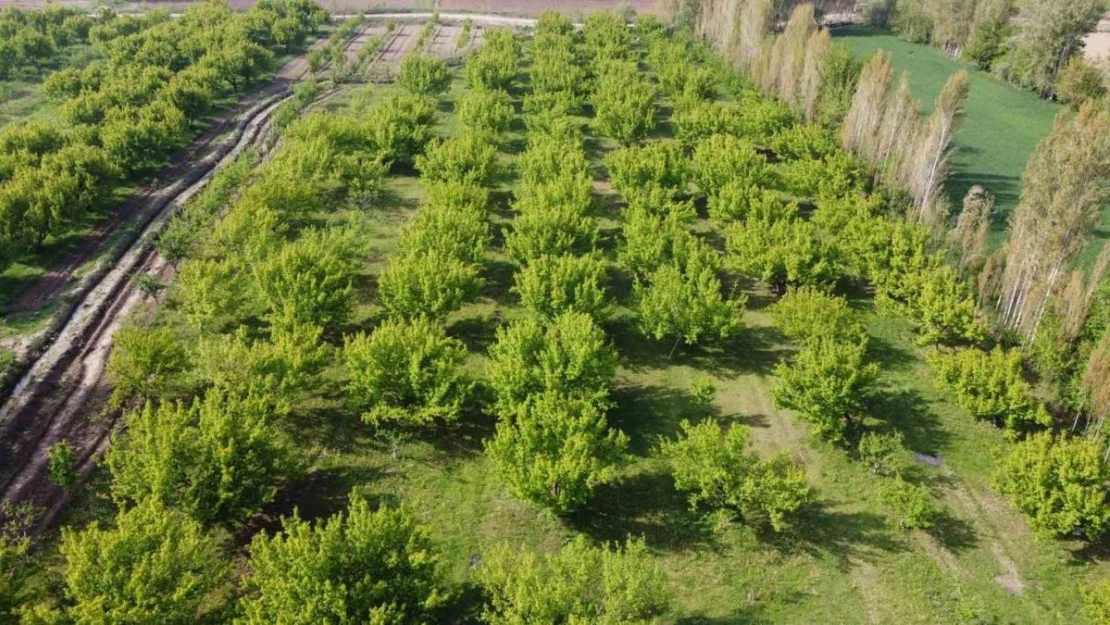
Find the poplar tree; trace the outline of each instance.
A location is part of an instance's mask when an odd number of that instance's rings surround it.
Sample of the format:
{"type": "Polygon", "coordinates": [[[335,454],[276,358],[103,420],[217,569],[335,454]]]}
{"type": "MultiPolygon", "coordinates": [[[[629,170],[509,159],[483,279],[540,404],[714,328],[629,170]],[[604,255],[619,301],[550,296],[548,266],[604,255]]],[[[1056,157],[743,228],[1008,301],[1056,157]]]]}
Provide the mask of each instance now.
{"type": "Polygon", "coordinates": [[[964,113],[963,104],[969,88],[967,71],[960,71],[950,77],[937,97],[933,111],[912,148],[913,166],[908,180],[909,191],[916,201],[911,215],[915,220],[933,227],[940,227],[946,216],[942,210],[940,194],[947,175],[952,153],[951,142],[962,124],[964,113]]]}

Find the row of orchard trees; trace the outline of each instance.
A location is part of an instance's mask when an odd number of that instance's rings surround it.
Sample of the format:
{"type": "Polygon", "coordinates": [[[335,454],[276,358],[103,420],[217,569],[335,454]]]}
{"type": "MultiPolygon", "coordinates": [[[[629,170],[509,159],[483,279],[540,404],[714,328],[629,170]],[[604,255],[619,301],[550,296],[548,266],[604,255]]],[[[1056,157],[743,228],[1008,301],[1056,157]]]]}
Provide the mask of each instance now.
{"type": "MultiPolygon", "coordinates": [[[[1096,538],[1109,529],[1110,474],[1103,421],[1110,411],[1105,392],[1108,325],[1097,304],[1105,300],[1104,273],[1110,260],[1105,252],[1090,274],[1069,268],[1093,234],[1110,164],[1109,115],[1094,105],[1085,105],[1075,117],[1061,116],[1053,133],[1040,144],[1031,159],[1020,204],[1011,221],[1011,239],[998,255],[987,255],[991,200],[980,188],[972,191],[950,232],[945,209],[921,201],[937,195],[953,132],[958,128],[965,77],[958,75],[948,82],[931,117],[921,119],[905,85],[892,92],[889,54],[877,53],[861,68],[852,69],[812,26],[812,8],[797,6],[782,35],[766,37],[771,13],[762,2],[705,4],[699,33],[722,50],[765,91],[784,100],[806,119],[811,113],[787,86],[805,84],[806,59],[818,52],[825,55],[818,105],[840,111],[830,118],[818,112],[822,126],[783,127],[770,138],[755,138],[779,157],[798,158],[782,170],[784,188],[797,197],[811,198],[817,208],[807,220],[827,242],[809,262],[795,265],[798,276],[823,261],[839,267],[829,275],[862,278],[872,286],[880,303],[900,309],[916,323],[923,344],[960,347],[929,358],[940,385],[951,388],[958,403],[976,417],[994,422],[1019,442],[999,469],[997,485],[1030,517],[1035,530],[1045,535],[1096,538]],[[1006,348],[1006,335],[992,352],[988,320],[993,316],[1029,349],[1006,348]],[[1046,381],[1058,376],[1059,402],[1038,394],[1029,374],[1030,364],[1046,381]],[[844,155],[835,138],[871,163],[875,176],[865,181],[863,167],[844,155]],[[1080,431],[1086,420],[1089,437],[1053,436],[1052,429],[1080,431]],[[1037,487],[1034,476],[1049,470],[1056,478],[1037,487]],[[886,216],[904,206],[907,219],[890,219],[886,216]],[[922,172],[933,172],[928,186],[919,184],[922,172]],[[897,200],[907,188],[911,198],[897,200]],[[723,14],[740,19],[721,22],[723,14]]],[[[731,240],[739,244],[755,235],[736,233],[731,240]]],[[[776,246],[732,246],[736,249],[769,250],[776,246]]],[[[674,120],[681,135],[682,119],[674,120]]]]}
{"type": "MultiPolygon", "coordinates": [[[[126,429],[114,438],[106,458],[112,496],[121,509],[112,525],[63,530],[61,546],[64,595],[27,600],[17,612],[30,622],[195,623],[444,622],[454,615],[460,590],[447,580],[443,553],[409,512],[352,499],[346,511],[314,523],[290,516],[275,535],[257,534],[247,547],[241,575],[234,574],[223,531],[239,529],[273,499],[278,485],[303,472],[307,460],[291,438],[307,404],[321,397],[334,369],[352,404],[375,428],[411,428],[458,418],[472,387],[459,370],[467,350],[444,330],[446,315],[475,295],[489,234],[488,193],[495,181],[496,123],[480,115],[467,122],[467,133],[448,140],[435,139],[435,91],[395,95],[356,115],[313,113],[285,128],[276,154],[252,174],[250,158],[224,170],[182,215],[159,249],[170,250],[178,271],[162,311],[151,321],[120,332],[109,368],[117,405],[125,408],[126,429]],[[352,286],[363,252],[354,226],[375,206],[377,193],[388,170],[417,167],[428,195],[378,282],[383,321],[369,333],[341,334],[352,320],[355,293],[352,286]],[[204,229],[229,201],[226,213],[209,236],[204,229]]],[[[544,556],[518,553],[511,545],[487,550],[475,578],[484,593],[483,620],[496,625],[524,622],[539,613],[570,622],[646,623],[665,608],[664,581],[640,542],[597,548],[580,539],[544,556]]],[[[4,540],[0,549],[5,585],[0,588],[0,608],[8,618],[24,546],[4,540]]],[[[466,99],[508,98],[491,83],[477,83],[466,99]]],[[[516,45],[509,33],[490,33],[491,39],[504,55],[516,45]]],[[[532,465],[508,460],[522,472],[532,465]]]]}
{"type": "Polygon", "coordinates": [[[37,11],[25,11],[12,6],[0,11],[0,80],[6,80],[25,70],[32,70],[52,64],[71,47],[86,42],[99,35],[90,31],[104,23],[115,18],[114,14],[108,12],[93,16],[65,7],[56,6],[37,11]]]}
{"type": "Polygon", "coordinates": [[[270,68],[274,49],[300,44],[327,19],[327,13],[311,2],[296,0],[273,0],[259,3],[246,13],[234,13],[227,4],[214,1],[192,5],[178,20],[162,12],[138,18],[113,18],[89,29],[89,36],[100,59],[82,68],[64,68],[49,75],[42,88],[58,105],[60,120],[37,120],[7,126],[0,130],[0,265],[5,267],[19,255],[66,230],[88,210],[106,205],[121,182],[156,171],[173,152],[183,147],[218,100],[239,91],[270,68]]]}

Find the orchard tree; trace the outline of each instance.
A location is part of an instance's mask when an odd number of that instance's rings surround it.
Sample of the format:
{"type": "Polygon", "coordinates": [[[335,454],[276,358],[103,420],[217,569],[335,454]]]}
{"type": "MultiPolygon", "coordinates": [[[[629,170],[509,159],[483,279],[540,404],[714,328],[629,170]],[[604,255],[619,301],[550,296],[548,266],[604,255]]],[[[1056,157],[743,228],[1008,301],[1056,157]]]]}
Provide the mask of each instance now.
{"type": "Polygon", "coordinates": [[[953,391],[958,404],[978,419],[987,420],[1006,429],[1008,435],[1015,436],[1052,425],[1051,415],[1034,397],[1034,390],[1024,377],[1024,356],[1019,349],[1006,350],[998,346],[990,352],[972,348],[947,353],[937,352],[929,357],[929,362],[936,375],[938,383],[953,391]]]}
{"type": "Polygon", "coordinates": [[[191,625],[204,618],[203,607],[216,604],[214,594],[228,579],[229,568],[216,541],[205,533],[200,524],[181,513],[165,508],[157,500],[151,499],[119,513],[112,529],[101,528],[97,520],[81,532],[63,526],[60,550],[65,562],[64,573],[67,620],[78,623],[110,623],[124,625],[141,625],[152,623],[191,625]]]}
{"type": "Polygon", "coordinates": [[[308,323],[294,326],[273,328],[269,338],[253,337],[246,327],[242,326],[234,333],[202,336],[197,345],[195,369],[196,376],[206,384],[234,396],[245,396],[252,393],[267,400],[279,415],[320,390],[324,370],[331,360],[332,350],[322,339],[323,328],[308,323]]]}
{"type": "Polygon", "coordinates": [[[383,156],[387,161],[404,165],[413,165],[417,155],[422,153],[428,142],[434,137],[435,109],[434,101],[426,97],[408,94],[395,94],[389,99],[371,108],[366,121],[372,135],[372,140],[377,152],[383,156]]]}
{"type": "Polygon", "coordinates": [[[773,307],[772,314],[775,325],[788,337],[808,345],[827,339],[842,342],[856,342],[867,335],[859,314],[850,308],[847,300],[842,297],[831,295],[815,287],[805,286],[789,290],[773,307]]]}
{"type": "Polygon", "coordinates": [[[486,452],[511,491],[518,496],[549,508],[560,514],[573,510],[587,501],[595,486],[612,476],[627,446],[627,437],[617,430],[609,429],[604,413],[605,400],[589,396],[567,396],[556,389],[527,396],[508,413],[503,413],[493,438],[486,442],[486,452]]]}
{"type": "Polygon", "coordinates": [[[717,134],[698,142],[693,152],[692,161],[695,181],[700,190],[708,196],[715,196],[728,182],[743,181],[747,184],[762,187],[771,186],[774,180],[774,171],[750,140],[724,134],[717,134]]]}
{"type": "Polygon", "coordinates": [[[622,227],[623,240],[618,249],[618,261],[637,278],[643,279],[676,257],[683,257],[687,250],[694,251],[704,249],[705,245],[686,229],[685,224],[692,219],[682,206],[671,205],[661,213],[647,206],[631,205],[624,211],[624,223],[622,227]]]}
{"type": "Polygon", "coordinates": [[[686,189],[689,172],[688,159],[680,143],[673,140],[662,140],[648,143],[642,146],[630,146],[613,151],[604,159],[614,188],[624,194],[649,185],[657,185],[672,192],[679,192],[686,189]]]}
{"type": "Polygon", "coordinates": [[[355,270],[355,262],[342,236],[327,232],[311,232],[293,242],[285,244],[256,267],[254,279],[256,287],[268,309],[271,323],[276,327],[289,327],[300,324],[312,324],[330,328],[345,322],[351,311],[353,290],[352,280],[355,270]]]}
{"type": "Polygon", "coordinates": [[[716,510],[728,510],[748,523],[760,528],[768,528],[777,533],[786,529],[790,517],[812,500],[812,493],[807,483],[805,471],[784,454],[763,461],[747,449],[751,433],[745,426],[733,425],[724,432],[714,420],[706,420],[696,425],[684,420],[681,424],[681,433],[676,439],[663,441],[659,451],[670,464],[677,490],[689,492],[690,506],[695,509],[703,506],[716,510]]]}
{"type": "Polygon", "coordinates": [[[200,331],[217,332],[246,320],[250,304],[255,300],[250,277],[243,271],[240,263],[228,258],[222,259],[197,258],[183,264],[177,271],[170,292],[172,302],[192,327],[200,331]]]}
{"type": "Polygon", "coordinates": [[[242,582],[248,594],[242,602],[242,616],[235,621],[240,625],[347,623],[365,622],[385,625],[437,622],[436,616],[451,597],[443,576],[440,555],[427,530],[419,525],[408,512],[386,507],[373,511],[365,499],[353,498],[347,510],[311,525],[296,516],[284,519],[282,531],[274,536],[256,535],[249,548],[249,573],[242,582]]]}
{"type": "Polygon", "coordinates": [[[669,599],[665,576],[653,563],[643,540],[630,540],[623,546],[593,547],[580,535],[556,551],[543,555],[504,544],[484,552],[477,574],[479,584],[490,599],[481,616],[489,625],[517,625],[523,623],[590,623],[596,625],[653,625],[667,609],[669,599]]]}
{"type": "Polygon", "coordinates": [[[482,46],[470,54],[463,72],[468,86],[472,89],[487,88],[509,90],[518,73],[518,61],[521,57],[520,44],[509,29],[502,28],[485,29],[485,39],[482,46]]]}
{"type": "Polygon", "coordinates": [[[437,420],[452,421],[457,419],[471,387],[463,372],[467,354],[465,346],[457,339],[448,337],[442,324],[423,318],[417,318],[411,321],[387,320],[369,335],[361,334],[346,338],[343,354],[348,378],[347,387],[349,396],[364,410],[363,420],[378,425],[389,423],[425,425],[437,420]]]}
{"type": "Polygon", "coordinates": [[[495,136],[502,134],[508,130],[515,116],[515,111],[511,98],[508,93],[502,90],[476,89],[469,91],[460,98],[458,105],[458,118],[460,123],[470,131],[495,136]]]}
{"type": "Polygon", "coordinates": [[[437,203],[429,203],[422,206],[415,219],[402,229],[400,244],[401,253],[416,255],[433,249],[447,256],[469,264],[478,264],[482,262],[491,237],[490,225],[485,212],[466,206],[454,206],[437,203]]]}
{"type": "Polygon", "coordinates": [[[645,282],[634,285],[639,327],[644,334],[656,340],[674,339],[671,355],[682,341],[690,344],[700,344],[706,337],[713,336],[724,340],[740,330],[744,299],[727,299],[721,295],[721,284],[712,265],[696,259],[682,267],[677,264],[666,264],[652,272],[645,282]]]}
{"type": "Polygon", "coordinates": [[[189,368],[189,357],[185,348],[169,328],[146,328],[138,326],[123,327],[114,336],[112,349],[107,368],[107,378],[113,389],[110,404],[114,407],[119,407],[131,400],[139,403],[173,396],[181,390],[182,376],[189,368]]]}
{"type": "Polygon", "coordinates": [[[941,510],[933,496],[925,486],[905,480],[900,474],[895,474],[893,479],[882,485],[880,492],[880,500],[891,509],[899,526],[905,529],[916,529],[927,530],[932,528],[936,523],[940,515],[941,510]]]}
{"type": "Polygon", "coordinates": [[[496,173],[496,149],[487,138],[474,133],[467,133],[445,140],[436,140],[428,144],[425,153],[416,158],[416,166],[421,173],[422,180],[437,182],[457,182],[486,187],[491,186],[496,173]]]}
{"type": "Polygon", "coordinates": [[[796,214],[798,210],[796,205],[787,203],[774,191],[740,180],[728,181],[714,194],[708,197],[707,207],[710,219],[717,227],[726,227],[735,222],[770,223],[781,218],[786,218],[796,214]]]}
{"type": "Polygon", "coordinates": [[[526,264],[547,255],[556,256],[584,254],[594,249],[598,235],[598,228],[596,220],[589,216],[583,214],[580,208],[571,204],[562,203],[550,206],[547,210],[529,210],[521,214],[512,221],[513,230],[506,236],[505,248],[509,256],[517,263],[526,264]]]}
{"type": "Polygon", "coordinates": [[[490,349],[490,364],[488,370],[488,383],[496,395],[497,403],[495,411],[503,416],[513,413],[528,397],[547,391],[553,391],[565,397],[582,397],[597,405],[603,404],[613,383],[617,357],[608,345],[604,331],[586,314],[567,312],[547,322],[531,317],[523,319],[497,331],[497,341],[490,349]]]}
{"type": "Polygon", "coordinates": [[[597,256],[542,256],[516,272],[514,292],[518,294],[524,307],[542,318],[551,319],[565,312],[581,312],[597,318],[603,315],[608,305],[607,297],[605,292],[606,266],[597,256]]]}
{"type": "Polygon", "coordinates": [[[451,79],[450,74],[443,60],[433,56],[417,52],[406,56],[401,64],[399,73],[396,79],[396,83],[411,94],[422,96],[437,96],[443,93],[448,87],[451,79]]]}
{"type": "Polygon", "coordinates": [[[1045,537],[1082,537],[1090,541],[1098,541],[1110,527],[1110,468],[1105,459],[1103,445],[1093,438],[1073,437],[1055,437],[1050,433],[1038,433],[1011,447],[995,478],[995,484],[1001,493],[1009,497],[1015,506],[1028,516],[1035,533],[1045,537]]]}
{"type": "Polygon", "coordinates": [[[395,256],[379,278],[379,293],[381,304],[391,316],[407,318],[422,316],[442,320],[465,303],[472,301],[477,297],[484,283],[477,267],[438,249],[429,249],[395,256]]]}
{"type": "Polygon", "coordinates": [[[656,90],[653,84],[641,75],[633,62],[611,61],[604,65],[603,71],[598,74],[592,100],[595,107],[595,123],[600,134],[611,137],[624,144],[639,142],[656,126],[656,90]]]}
{"type": "Polygon", "coordinates": [[[986,329],[981,320],[980,310],[969,285],[962,279],[954,268],[944,264],[909,279],[918,281],[917,295],[907,301],[907,309],[917,326],[918,342],[923,345],[963,343],[976,343],[986,338],[986,329]]]}
{"type": "Polygon", "coordinates": [[[210,390],[201,398],[196,398],[189,407],[180,402],[147,403],[142,410],[129,413],[125,419],[128,428],[113,442],[104,460],[112,477],[112,496],[120,503],[156,500],[165,505],[181,509],[194,519],[207,523],[236,524],[251,516],[272,500],[278,480],[293,473],[295,463],[291,443],[276,422],[268,398],[251,395],[244,397],[230,396],[219,390],[210,390]]]}
{"type": "Polygon", "coordinates": [[[830,339],[822,339],[808,345],[797,354],[792,364],[780,363],[775,370],[781,381],[774,391],[775,406],[794,410],[813,425],[815,433],[822,439],[838,444],[844,443],[851,428],[861,423],[865,400],[870,395],[879,369],[875,364],[865,364],[866,342],[841,342],[830,339]]]}
{"type": "Polygon", "coordinates": [[[52,484],[65,489],[70,489],[75,485],[79,477],[77,462],[73,449],[69,442],[64,439],[52,445],[48,452],[48,476],[52,484]]]}
{"type": "Polygon", "coordinates": [[[825,243],[813,223],[797,218],[790,217],[773,219],[752,219],[745,223],[735,223],[727,232],[728,259],[733,268],[740,272],[767,282],[775,293],[784,293],[788,286],[829,286],[835,284],[841,274],[840,267],[833,249],[825,243]]]}

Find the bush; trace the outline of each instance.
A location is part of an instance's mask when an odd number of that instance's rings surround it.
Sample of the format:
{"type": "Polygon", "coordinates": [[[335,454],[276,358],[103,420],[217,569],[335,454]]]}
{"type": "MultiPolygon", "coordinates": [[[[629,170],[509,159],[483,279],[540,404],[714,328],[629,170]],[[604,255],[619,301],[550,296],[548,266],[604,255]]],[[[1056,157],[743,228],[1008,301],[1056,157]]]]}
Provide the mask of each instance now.
{"type": "Polygon", "coordinates": [[[378,425],[389,423],[424,425],[436,420],[453,421],[457,419],[471,387],[462,370],[467,357],[466,347],[458,340],[447,336],[442,325],[422,318],[411,321],[386,321],[368,336],[362,333],[346,339],[343,354],[348,377],[347,387],[349,395],[364,411],[363,420],[378,425]]]}
{"type": "Polygon", "coordinates": [[[884,504],[892,509],[898,524],[905,529],[918,529],[927,530],[934,526],[940,514],[940,510],[935,500],[926,487],[906,481],[900,475],[896,475],[893,480],[886,483],[881,490],[880,497],[884,504]]]}
{"type": "Polygon", "coordinates": [[[989,352],[972,348],[949,353],[936,352],[928,358],[938,383],[954,392],[958,404],[978,419],[987,420],[1005,428],[1013,436],[1053,424],[1051,417],[1042,405],[1033,398],[1033,388],[1024,378],[1023,368],[1024,356],[1018,349],[1006,351],[998,347],[989,352]]]}
{"type": "Polygon", "coordinates": [[[810,286],[804,286],[789,290],[773,307],[772,314],[775,326],[787,336],[804,344],[810,344],[826,339],[842,342],[857,342],[867,334],[859,315],[849,307],[847,300],[842,297],[830,295],[820,289],[810,286]]]}
{"type": "Polygon", "coordinates": [[[766,461],[747,451],[750,434],[747,428],[734,424],[724,433],[715,421],[707,420],[695,426],[684,420],[681,424],[682,434],[674,440],[664,440],[659,451],[670,463],[677,490],[688,492],[691,506],[695,509],[702,505],[715,509],[729,509],[749,524],[779,532],[786,529],[789,518],[813,498],[806,480],[805,472],[784,454],[766,461]]]}
{"type": "Polygon", "coordinates": [[[909,455],[904,445],[904,436],[899,432],[893,432],[889,434],[882,434],[875,432],[869,432],[860,437],[857,450],[860,461],[864,463],[872,473],[885,476],[899,475],[908,464],[909,455]]]}
{"type": "Polygon", "coordinates": [[[534,552],[521,552],[517,546],[501,545],[485,552],[477,572],[478,582],[490,599],[481,616],[489,625],[514,625],[542,621],[546,623],[590,623],[598,625],[652,625],[667,608],[666,580],[661,571],[655,567],[643,541],[630,540],[623,546],[590,547],[584,537],[579,536],[552,553],[541,555],[534,552]]]}
{"type": "Polygon", "coordinates": [[[1044,537],[1082,537],[1090,541],[1098,541],[1110,527],[1110,467],[1104,459],[1102,443],[1088,438],[1053,437],[1051,433],[1040,433],[1014,445],[999,467],[994,483],[999,492],[1009,497],[1013,504],[1027,516],[1035,533],[1044,537]]]}

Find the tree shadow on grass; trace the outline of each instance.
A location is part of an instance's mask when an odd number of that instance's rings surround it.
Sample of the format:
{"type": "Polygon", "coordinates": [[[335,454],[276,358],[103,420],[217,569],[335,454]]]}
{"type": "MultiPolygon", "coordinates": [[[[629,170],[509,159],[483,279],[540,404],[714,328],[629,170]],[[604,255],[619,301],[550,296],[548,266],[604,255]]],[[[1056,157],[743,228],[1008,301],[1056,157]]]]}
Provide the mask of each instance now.
{"type": "Polygon", "coordinates": [[[978,544],[978,534],[972,525],[965,521],[954,516],[945,509],[938,516],[933,527],[928,532],[948,550],[957,553],[962,552],[974,547],[978,544]]]}
{"type": "Polygon", "coordinates": [[[784,553],[805,553],[817,558],[830,557],[843,572],[852,566],[852,560],[867,560],[880,554],[905,551],[906,547],[896,539],[883,516],[872,512],[847,512],[833,509],[827,502],[816,502],[802,510],[790,532],[768,538],[768,543],[784,553]]]}
{"type": "Polygon", "coordinates": [[[929,403],[917,392],[904,389],[887,389],[877,393],[868,400],[868,410],[871,415],[886,422],[893,428],[904,435],[907,448],[912,451],[937,455],[939,450],[946,448],[949,443],[951,436],[943,427],[938,417],[930,408],[929,403]]]}
{"type": "MultiPolygon", "coordinates": [[[[383,467],[361,467],[340,467],[311,471],[291,480],[278,489],[274,500],[238,532],[235,540],[240,546],[248,541],[250,537],[261,531],[271,534],[281,530],[283,518],[292,516],[295,512],[302,520],[311,521],[325,518],[343,510],[347,507],[351,491],[357,487],[371,483],[383,477],[387,473],[383,467]]],[[[370,499],[370,503],[375,506],[395,503],[385,500],[393,497],[370,499]]]]}
{"type": "Polygon", "coordinates": [[[867,356],[869,360],[880,365],[883,371],[904,371],[917,361],[912,353],[882,338],[871,336],[867,346],[867,356]]]}
{"type": "Polygon", "coordinates": [[[494,313],[486,315],[473,316],[456,320],[450,324],[447,331],[448,335],[463,342],[470,353],[485,354],[496,341],[496,331],[502,325],[503,321],[499,314],[494,313]]]}
{"type": "Polygon", "coordinates": [[[588,504],[568,517],[568,524],[599,542],[623,542],[629,537],[643,537],[648,547],[665,550],[712,546],[712,532],[703,518],[690,509],[685,496],[675,490],[672,476],[664,470],[639,472],[596,487],[588,504]]]}
{"type": "Polygon", "coordinates": [[[485,284],[482,290],[482,296],[503,304],[510,304],[514,302],[516,296],[510,292],[515,283],[515,275],[517,268],[515,264],[507,261],[490,259],[486,261],[483,266],[482,276],[485,280],[485,284]]]}
{"type": "Polygon", "coordinates": [[[675,343],[674,339],[657,340],[644,336],[637,326],[635,315],[612,317],[604,324],[606,332],[611,336],[622,357],[622,364],[634,372],[678,366],[688,366],[725,379],[747,373],[770,375],[774,367],[788,351],[779,346],[784,345],[784,339],[777,329],[767,326],[743,328],[736,337],[724,340],[708,340],[704,346],[675,343]]]}
{"type": "Polygon", "coordinates": [[[635,455],[647,457],[657,445],[660,438],[673,438],[679,431],[680,422],[685,418],[695,422],[706,416],[707,409],[699,403],[686,391],[666,386],[635,386],[619,386],[612,395],[615,405],[609,412],[608,421],[611,426],[618,428],[629,436],[629,451],[635,455]]]}

